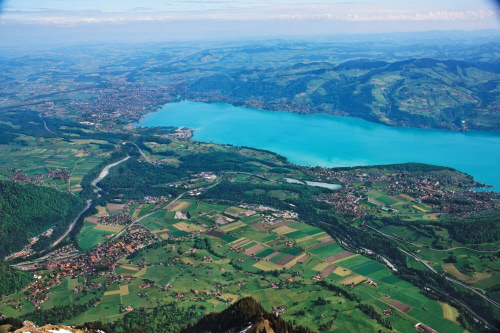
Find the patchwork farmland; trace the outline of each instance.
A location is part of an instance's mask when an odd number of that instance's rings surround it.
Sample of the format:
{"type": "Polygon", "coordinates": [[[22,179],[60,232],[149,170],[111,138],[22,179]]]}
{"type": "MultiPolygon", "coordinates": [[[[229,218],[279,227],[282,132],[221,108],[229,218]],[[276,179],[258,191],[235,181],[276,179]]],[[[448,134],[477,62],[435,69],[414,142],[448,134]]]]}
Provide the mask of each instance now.
{"type": "MultiPolygon", "coordinates": [[[[420,321],[440,332],[452,332],[463,331],[456,321],[452,307],[427,298],[417,288],[393,275],[389,269],[380,263],[343,248],[341,244],[321,229],[293,220],[277,221],[273,224],[259,222],[257,228],[251,223],[261,217],[258,211],[249,216],[245,216],[246,209],[186,199],[141,219],[140,223],[149,231],[163,239],[157,246],[145,248],[120,259],[114,269],[117,281],[97,290],[101,300],[96,306],[75,319],[82,322],[97,320],[107,323],[122,317],[121,309],[132,307],[151,307],[175,302],[185,308],[202,304],[212,311],[220,311],[242,297],[251,296],[263,304],[266,309],[282,306],[286,308],[283,318],[289,321],[294,319],[297,312],[308,309],[304,314],[302,324],[316,330],[327,321],[320,314],[336,312],[337,318],[346,317],[335,329],[344,330],[378,331],[385,329],[359,310],[357,301],[346,298],[343,293],[351,294],[380,313],[388,307],[399,314],[387,318],[398,331],[409,331],[420,321]],[[223,224],[218,223],[218,215],[233,213],[234,222],[223,224]],[[176,218],[177,212],[191,216],[185,219],[176,218]],[[317,305],[319,296],[327,301],[325,305],[317,305]],[[329,284],[337,287],[341,292],[326,288],[329,284]],[[349,316],[356,319],[356,325],[350,324],[349,316]],[[199,248],[200,239],[205,245],[199,248]],[[432,313],[421,309],[433,309],[432,313]]],[[[78,238],[82,248],[91,248],[106,241],[106,237],[119,231],[118,227],[99,224],[90,216],[78,238]]],[[[47,302],[41,305],[46,308],[57,300],[72,294],[73,287],[78,285],[80,279],[70,279],[65,289],[54,289],[47,302]]],[[[122,209],[118,206],[107,205],[99,213],[122,209]]],[[[104,283],[103,277],[92,277],[91,284],[104,283]]],[[[136,212],[145,208],[137,205],[130,210],[136,212]]],[[[11,314],[10,310],[0,306],[0,311],[11,314]]]]}
{"type": "MultiPolygon", "coordinates": [[[[294,220],[287,220],[271,225],[264,223],[250,225],[257,219],[242,215],[243,208],[209,204],[201,201],[186,200],[181,211],[178,204],[171,206],[167,212],[159,211],[141,221],[155,233],[165,233],[163,238],[176,238],[179,234],[175,231],[185,231],[184,237],[188,235],[206,235],[213,245],[210,254],[204,250],[198,250],[192,254],[185,253],[189,246],[189,240],[180,243],[174,251],[154,250],[144,254],[142,259],[151,264],[145,272],[130,271],[137,277],[157,281],[159,286],[168,282],[172,283],[174,291],[188,292],[195,285],[195,290],[208,288],[207,274],[210,270],[210,281],[221,281],[231,286],[230,280],[218,275],[229,271],[237,281],[246,280],[245,284],[235,289],[229,287],[229,293],[239,297],[249,295],[259,300],[269,307],[284,305],[291,308],[284,316],[291,319],[295,302],[271,286],[277,282],[289,283],[287,276],[303,285],[295,292],[303,292],[307,294],[306,302],[311,302],[320,290],[315,287],[322,280],[349,288],[358,297],[381,311],[384,305],[402,313],[403,319],[390,318],[395,325],[414,325],[419,318],[424,323],[428,320],[417,314],[415,318],[411,314],[431,304],[441,307],[438,302],[425,298],[417,288],[393,275],[384,265],[360,255],[346,250],[329,235],[322,230],[294,220]],[[193,279],[190,283],[164,266],[172,256],[182,252],[181,260],[176,261],[176,265],[186,265],[193,279]],[[217,214],[232,212],[233,222],[221,225],[217,223],[217,214]],[[264,280],[244,279],[241,274],[250,273],[257,277],[261,274],[270,274],[277,271],[282,272],[275,277],[266,275],[264,280]],[[182,213],[190,212],[191,219],[181,221],[174,219],[174,209],[182,213]]],[[[431,326],[441,332],[453,332],[460,327],[452,321],[445,319],[443,310],[431,315],[426,312],[426,318],[432,318],[436,321],[441,320],[443,324],[431,326]]],[[[211,307],[224,308],[226,302],[210,300],[211,307]]],[[[326,297],[338,297],[323,291],[326,297]]],[[[313,319],[308,323],[315,328],[313,319]]],[[[140,263],[135,258],[132,263],[140,263]]]]}

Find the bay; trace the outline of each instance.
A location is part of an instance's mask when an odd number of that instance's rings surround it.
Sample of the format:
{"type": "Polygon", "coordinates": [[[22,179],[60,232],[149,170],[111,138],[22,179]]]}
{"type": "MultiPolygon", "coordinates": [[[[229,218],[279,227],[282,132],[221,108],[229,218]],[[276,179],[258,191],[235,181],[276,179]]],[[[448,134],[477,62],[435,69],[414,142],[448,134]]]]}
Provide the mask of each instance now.
{"type": "Polygon", "coordinates": [[[184,101],[166,105],[157,111],[146,115],[135,125],[147,127],[158,126],[183,126],[195,129],[193,140],[251,147],[273,151],[288,158],[291,162],[301,165],[315,165],[327,167],[372,165],[411,162],[418,162],[452,167],[473,176],[478,181],[495,186],[495,190],[500,190],[500,133],[475,131],[457,132],[442,130],[387,126],[358,119],[321,114],[303,115],[286,112],[274,112],[233,106],[225,103],[207,103],[184,101]]]}

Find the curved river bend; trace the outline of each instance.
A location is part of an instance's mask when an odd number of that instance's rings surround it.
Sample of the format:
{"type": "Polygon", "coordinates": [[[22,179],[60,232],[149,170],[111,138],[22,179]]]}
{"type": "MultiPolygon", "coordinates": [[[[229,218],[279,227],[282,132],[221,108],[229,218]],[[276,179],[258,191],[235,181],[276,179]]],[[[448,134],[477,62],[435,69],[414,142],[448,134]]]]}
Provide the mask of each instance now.
{"type": "Polygon", "coordinates": [[[160,126],[184,126],[195,129],[194,139],[200,141],[231,144],[269,150],[287,157],[291,162],[301,165],[317,165],[327,167],[368,165],[410,162],[418,162],[452,167],[474,176],[476,180],[500,188],[500,133],[472,131],[468,132],[457,132],[442,130],[385,126],[358,119],[319,114],[309,115],[302,115],[285,112],[275,112],[237,107],[228,104],[218,103],[211,104],[196,102],[184,101],[166,105],[158,111],[146,115],[135,125],[147,127],[160,126]]]}

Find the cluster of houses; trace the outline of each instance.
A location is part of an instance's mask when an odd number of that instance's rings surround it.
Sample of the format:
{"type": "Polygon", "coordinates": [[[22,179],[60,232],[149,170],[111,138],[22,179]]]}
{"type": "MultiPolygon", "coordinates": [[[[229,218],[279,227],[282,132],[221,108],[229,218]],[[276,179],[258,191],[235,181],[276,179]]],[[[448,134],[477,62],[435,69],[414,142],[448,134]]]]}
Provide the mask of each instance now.
{"type": "Polygon", "coordinates": [[[147,112],[149,112],[150,108],[176,99],[176,96],[171,96],[169,87],[146,87],[138,86],[130,87],[124,91],[113,88],[101,88],[89,87],[85,89],[88,83],[81,83],[76,85],[83,92],[97,95],[100,97],[95,100],[71,100],[70,105],[76,109],[89,124],[109,130],[116,131],[112,126],[113,122],[109,125],[101,124],[104,122],[121,118],[131,119],[137,121],[147,112]]]}
{"type": "Polygon", "coordinates": [[[135,228],[125,235],[116,241],[107,243],[101,246],[96,247],[91,252],[71,257],[69,255],[78,253],[72,244],[62,248],[51,253],[49,260],[43,263],[33,265],[31,269],[38,270],[52,270],[52,273],[44,276],[35,274],[36,281],[30,284],[24,289],[26,295],[21,299],[10,299],[8,304],[12,303],[14,307],[21,300],[28,300],[37,308],[47,299],[52,287],[60,284],[61,279],[67,277],[71,277],[75,278],[82,277],[84,281],[83,285],[73,288],[73,293],[77,293],[84,289],[89,290],[105,287],[113,283],[121,282],[123,278],[114,274],[114,267],[119,259],[140,249],[154,242],[156,239],[148,229],[135,226],[135,228]],[[103,284],[99,283],[88,283],[88,278],[92,276],[101,276],[106,275],[106,280],[103,284]]]}
{"type": "Polygon", "coordinates": [[[277,307],[272,307],[272,311],[276,316],[277,317],[281,315],[285,312],[285,308],[286,309],[284,305],[277,307]]]}
{"type": "Polygon", "coordinates": [[[36,253],[36,252],[33,251],[32,247],[40,238],[41,237],[50,237],[54,231],[53,228],[49,228],[49,229],[37,236],[33,237],[29,239],[30,243],[24,247],[21,251],[15,252],[5,257],[5,260],[9,260],[17,258],[23,258],[27,257],[36,253]]]}
{"type": "Polygon", "coordinates": [[[126,225],[130,224],[133,220],[131,216],[128,214],[128,210],[123,212],[110,214],[106,216],[102,216],[100,220],[99,221],[100,224],[113,226],[122,225],[126,225]]]}
{"type": "MultiPolygon", "coordinates": [[[[431,206],[433,212],[446,213],[455,217],[463,217],[486,211],[500,211],[500,205],[492,199],[500,199],[500,194],[492,192],[479,192],[468,189],[480,185],[466,180],[461,180],[451,175],[439,173],[417,172],[400,171],[389,174],[380,171],[367,174],[353,170],[345,171],[337,171],[321,168],[311,168],[306,171],[320,180],[327,180],[334,179],[344,184],[343,188],[333,193],[324,193],[313,199],[319,201],[326,202],[334,206],[338,213],[354,216],[356,218],[363,218],[367,213],[367,209],[359,205],[367,199],[366,193],[372,189],[368,186],[349,186],[354,183],[362,183],[367,184],[377,182],[386,182],[386,185],[378,189],[385,192],[389,195],[394,195],[398,193],[407,193],[411,198],[409,205],[425,202],[431,206]],[[463,200],[467,200],[467,205],[460,204],[463,200]],[[432,204],[433,200],[440,204],[432,204]],[[450,188],[457,188],[461,190],[454,190],[450,188]]],[[[390,207],[380,206],[384,211],[391,212],[396,211],[390,207]]]]}
{"type": "Polygon", "coordinates": [[[387,316],[395,314],[394,313],[392,309],[384,308],[383,310],[383,314],[387,316]]]}
{"type": "MultiPolygon", "coordinates": [[[[20,183],[25,184],[31,183],[30,184],[42,185],[46,183],[44,179],[49,178],[53,179],[62,180],[68,182],[71,176],[71,174],[68,170],[64,169],[60,169],[52,170],[46,174],[37,174],[32,177],[25,174],[22,170],[11,167],[7,167],[6,169],[11,172],[8,176],[10,180],[20,183]]],[[[57,186],[57,184],[53,182],[49,184],[52,186],[57,186]]]]}

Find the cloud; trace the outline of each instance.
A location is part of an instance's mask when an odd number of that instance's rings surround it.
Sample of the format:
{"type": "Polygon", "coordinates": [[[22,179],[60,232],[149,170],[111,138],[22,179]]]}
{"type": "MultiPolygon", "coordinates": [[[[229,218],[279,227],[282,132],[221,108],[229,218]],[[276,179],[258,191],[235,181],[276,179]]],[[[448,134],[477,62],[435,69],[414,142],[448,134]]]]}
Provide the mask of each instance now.
{"type": "Polygon", "coordinates": [[[364,14],[352,13],[337,15],[331,13],[315,14],[299,14],[295,15],[291,14],[284,14],[271,16],[266,19],[291,20],[311,20],[323,19],[345,21],[446,21],[469,20],[479,20],[494,17],[500,14],[500,11],[488,10],[478,10],[476,11],[436,11],[424,13],[403,13],[395,14],[391,13],[373,14],[364,14]]]}
{"type": "Polygon", "coordinates": [[[382,1],[368,2],[347,1],[341,2],[318,0],[314,3],[306,3],[296,0],[285,3],[276,0],[270,1],[254,1],[250,0],[246,2],[222,0],[174,0],[160,10],[154,6],[152,2],[143,7],[135,7],[124,4],[121,8],[105,6],[91,6],[90,4],[100,0],[91,0],[89,4],[79,9],[74,9],[70,6],[60,6],[55,9],[27,6],[15,8],[6,8],[0,17],[0,21],[14,23],[72,26],[78,25],[101,24],[122,24],[138,22],[158,22],[188,20],[237,21],[278,21],[301,21],[358,22],[395,22],[402,21],[423,22],[478,21],[483,20],[491,22],[500,14],[496,6],[479,6],[470,10],[458,10],[456,6],[449,10],[430,6],[426,0],[427,5],[399,5],[389,4],[382,1]]]}

